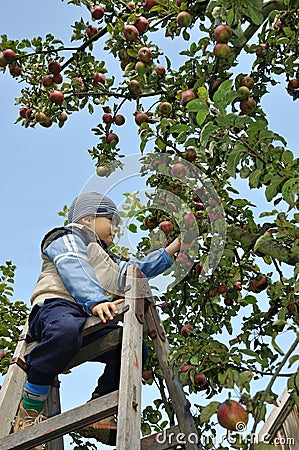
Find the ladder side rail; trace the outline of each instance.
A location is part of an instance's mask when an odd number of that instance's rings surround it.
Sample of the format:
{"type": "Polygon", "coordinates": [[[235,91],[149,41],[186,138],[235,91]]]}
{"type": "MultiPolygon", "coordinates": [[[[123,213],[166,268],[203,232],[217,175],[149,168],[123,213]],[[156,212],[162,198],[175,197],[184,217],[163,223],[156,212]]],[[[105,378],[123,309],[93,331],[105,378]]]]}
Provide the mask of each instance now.
{"type": "MultiPolygon", "coordinates": [[[[0,439],[10,433],[12,423],[16,414],[23,391],[23,389],[27,376],[25,371],[15,363],[10,365],[10,366],[4,380],[0,393],[0,421],[1,425],[0,430],[0,439]]],[[[28,321],[27,321],[20,336],[13,356],[12,361],[19,359],[24,360],[24,355],[27,345],[25,338],[28,332],[28,321]]]]}
{"type": "Polygon", "coordinates": [[[118,391],[115,391],[85,404],[50,418],[40,423],[7,436],[0,440],[0,450],[26,450],[52,440],[58,437],[73,431],[97,421],[110,416],[117,412],[118,398],[118,391]]]}
{"type": "Polygon", "coordinates": [[[139,281],[141,274],[138,268],[134,265],[130,265],[127,271],[126,282],[132,287],[125,294],[125,304],[130,306],[124,317],[123,335],[120,378],[118,414],[116,450],[128,449],[133,450],[140,450],[141,406],[141,392],[142,360],[143,324],[137,318],[135,313],[137,302],[145,302],[140,296],[139,281]]]}
{"type": "MultiPolygon", "coordinates": [[[[51,387],[49,394],[47,399],[45,411],[45,417],[52,417],[57,415],[61,413],[60,390],[60,383],[57,376],[54,383],[51,387]]],[[[45,444],[45,450],[64,450],[64,443],[63,436],[61,436],[45,444]]]]}
{"type": "Polygon", "coordinates": [[[202,449],[196,426],[190,410],[190,404],[185,395],[182,385],[179,380],[178,376],[173,377],[173,372],[168,360],[167,354],[168,356],[169,345],[166,336],[162,340],[156,325],[158,313],[154,304],[152,301],[145,315],[146,321],[149,329],[149,333],[152,338],[153,343],[167,386],[172,405],[176,415],[181,432],[184,434],[186,441],[186,450],[202,449]]]}

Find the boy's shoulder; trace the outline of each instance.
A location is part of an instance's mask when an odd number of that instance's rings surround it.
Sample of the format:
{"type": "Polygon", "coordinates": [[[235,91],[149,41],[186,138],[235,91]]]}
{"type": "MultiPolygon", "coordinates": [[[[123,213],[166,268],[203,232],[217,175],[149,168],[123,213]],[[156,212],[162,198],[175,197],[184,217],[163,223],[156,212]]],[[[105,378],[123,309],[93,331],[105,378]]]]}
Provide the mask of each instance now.
{"type": "Polygon", "coordinates": [[[71,223],[67,225],[51,229],[43,238],[41,244],[41,248],[42,252],[55,240],[63,236],[68,235],[75,235],[79,237],[83,241],[86,246],[92,242],[98,242],[95,233],[89,228],[83,225],[71,223]]]}

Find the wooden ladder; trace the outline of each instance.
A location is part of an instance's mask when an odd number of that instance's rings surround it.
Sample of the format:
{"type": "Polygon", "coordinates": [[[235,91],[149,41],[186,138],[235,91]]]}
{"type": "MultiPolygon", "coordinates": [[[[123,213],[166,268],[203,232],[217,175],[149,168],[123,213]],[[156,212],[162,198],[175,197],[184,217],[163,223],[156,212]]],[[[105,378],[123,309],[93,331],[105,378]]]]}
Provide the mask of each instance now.
{"type": "MultiPolygon", "coordinates": [[[[123,321],[123,327],[112,331],[100,339],[100,345],[94,342],[82,348],[70,364],[68,369],[79,365],[87,360],[107,352],[122,341],[122,353],[119,390],[106,395],[61,414],[59,390],[59,382],[51,387],[46,409],[47,420],[28,428],[11,434],[11,426],[17,411],[26,378],[25,356],[36,343],[30,341],[27,324],[21,335],[0,393],[0,450],[26,450],[46,442],[46,450],[64,450],[63,435],[119,412],[117,420],[117,435],[116,450],[161,450],[176,447],[184,441],[186,450],[202,449],[195,424],[190,411],[190,404],[186,397],[178,377],[174,375],[167,358],[168,350],[167,338],[154,302],[148,282],[136,266],[132,265],[128,268],[126,280],[125,302],[119,306],[119,314],[115,317],[113,322],[123,321]],[[177,419],[177,424],[162,433],[153,434],[140,439],[141,413],[142,344],[145,329],[152,340],[167,386],[171,403],[177,419]]],[[[82,333],[87,335],[105,327],[97,317],[89,317],[82,333]]]]}

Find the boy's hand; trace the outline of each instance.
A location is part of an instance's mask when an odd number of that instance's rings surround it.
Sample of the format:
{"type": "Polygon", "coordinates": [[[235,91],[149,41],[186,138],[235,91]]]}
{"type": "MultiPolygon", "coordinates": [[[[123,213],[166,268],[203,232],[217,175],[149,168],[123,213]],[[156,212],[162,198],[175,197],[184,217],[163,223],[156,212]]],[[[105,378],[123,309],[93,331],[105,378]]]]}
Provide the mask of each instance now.
{"type": "Polygon", "coordinates": [[[111,302],[103,302],[95,305],[90,308],[91,311],[94,316],[98,315],[102,322],[106,324],[106,319],[110,320],[114,320],[114,316],[118,314],[118,310],[117,305],[123,303],[125,299],[124,298],[111,302]]]}

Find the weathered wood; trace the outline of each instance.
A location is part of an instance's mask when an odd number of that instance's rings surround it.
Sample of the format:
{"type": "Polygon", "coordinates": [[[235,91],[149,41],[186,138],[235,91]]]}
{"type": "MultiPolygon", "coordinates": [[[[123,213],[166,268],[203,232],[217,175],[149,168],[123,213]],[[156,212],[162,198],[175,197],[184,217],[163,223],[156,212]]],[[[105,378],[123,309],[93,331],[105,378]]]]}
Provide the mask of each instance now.
{"type": "Polygon", "coordinates": [[[164,378],[166,382],[173,409],[174,409],[181,431],[185,435],[186,443],[186,449],[189,450],[202,449],[194,421],[190,411],[190,403],[186,398],[181,384],[177,376],[174,377],[172,369],[168,361],[167,354],[168,356],[169,344],[165,335],[165,340],[162,340],[158,330],[156,326],[157,318],[153,319],[153,308],[149,308],[146,313],[145,317],[149,330],[156,330],[157,332],[153,334],[153,343],[164,378]],[[192,441],[196,441],[198,443],[189,443],[189,436],[192,436],[192,441]]]}
{"type": "Polygon", "coordinates": [[[166,429],[162,432],[153,434],[145,437],[141,439],[141,450],[166,450],[178,446],[178,440],[174,437],[178,436],[179,438],[180,429],[178,425],[166,429]]]}
{"type": "MultiPolygon", "coordinates": [[[[10,431],[12,423],[17,411],[23,391],[23,387],[26,380],[26,373],[16,364],[12,364],[9,368],[4,380],[3,386],[0,391],[0,438],[6,436],[10,431]]],[[[20,340],[17,344],[13,357],[24,359],[24,354],[28,343],[24,340],[20,340]]],[[[21,335],[26,335],[28,330],[28,323],[26,323],[21,335]]]]}
{"type": "Polygon", "coordinates": [[[0,441],[0,450],[26,450],[54,439],[91,423],[112,415],[117,411],[118,399],[118,390],[113,393],[106,395],[80,406],[56,416],[48,419],[30,428],[8,435],[0,441]]]}
{"type": "MultiPolygon", "coordinates": [[[[55,381],[55,385],[51,386],[49,394],[47,400],[45,410],[45,417],[52,417],[57,415],[61,413],[60,392],[59,393],[60,387],[60,383],[57,376],[55,381]]],[[[64,450],[64,445],[63,436],[61,436],[53,440],[52,440],[45,444],[45,450],[64,450]]]]}
{"type": "Polygon", "coordinates": [[[124,317],[123,337],[121,363],[120,383],[119,394],[119,405],[118,426],[116,448],[120,450],[128,449],[133,450],[140,450],[141,405],[141,384],[142,362],[142,349],[143,325],[138,320],[135,314],[135,302],[140,300],[136,297],[137,287],[139,272],[135,266],[129,266],[127,273],[127,284],[131,284],[131,289],[125,295],[125,304],[130,306],[124,317]]]}

